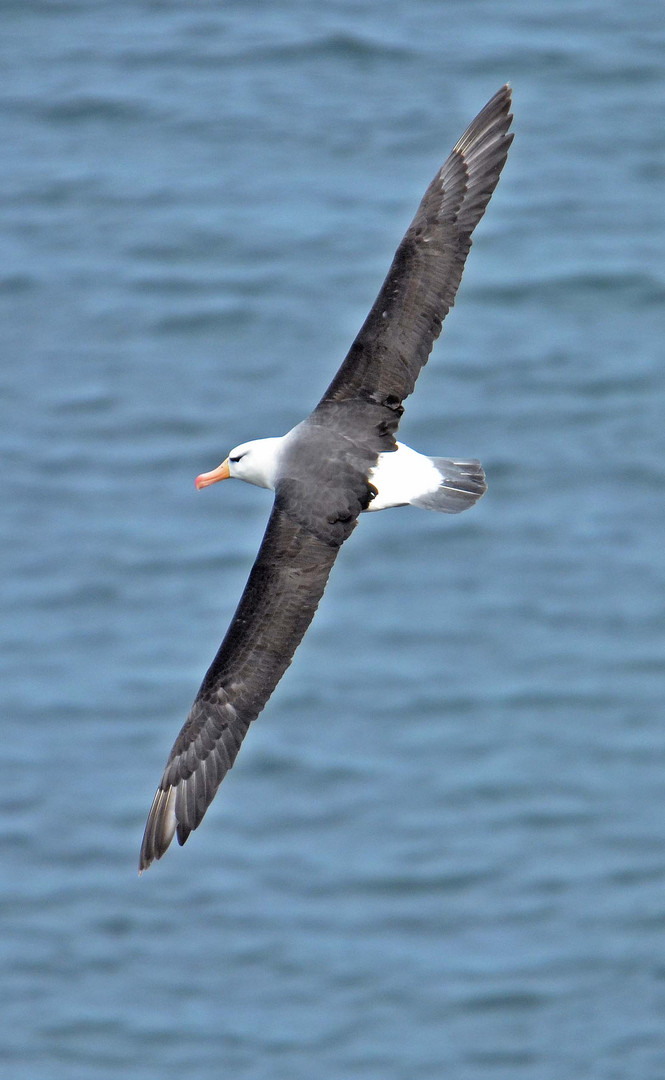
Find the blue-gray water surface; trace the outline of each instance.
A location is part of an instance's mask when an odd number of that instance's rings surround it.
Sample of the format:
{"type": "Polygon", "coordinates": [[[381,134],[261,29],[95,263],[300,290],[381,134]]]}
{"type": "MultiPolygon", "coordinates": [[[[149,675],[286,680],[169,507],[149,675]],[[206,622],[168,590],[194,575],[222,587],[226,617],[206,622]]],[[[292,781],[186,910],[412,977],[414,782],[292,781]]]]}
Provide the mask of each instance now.
{"type": "Polygon", "coordinates": [[[664,377],[665,36],[661,1],[398,0],[122,2],[4,0],[1,41],[0,245],[2,505],[2,818],[0,1075],[16,1080],[214,1080],[440,1080],[661,1080],[665,1076],[664,377]],[[457,304],[404,416],[402,438],[424,452],[481,457],[490,487],[480,505],[457,519],[409,508],[365,517],[340,556],[314,624],[198,832],[139,879],[135,870],[145,816],[172,742],[237,603],[269,514],[270,494],[236,483],[196,494],[192,480],[241,440],[285,431],[312,409],[362,321],[425,187],[468,121],[505,80],[514,86],[515,139],[501,183],[477,232],[457,304]]]}

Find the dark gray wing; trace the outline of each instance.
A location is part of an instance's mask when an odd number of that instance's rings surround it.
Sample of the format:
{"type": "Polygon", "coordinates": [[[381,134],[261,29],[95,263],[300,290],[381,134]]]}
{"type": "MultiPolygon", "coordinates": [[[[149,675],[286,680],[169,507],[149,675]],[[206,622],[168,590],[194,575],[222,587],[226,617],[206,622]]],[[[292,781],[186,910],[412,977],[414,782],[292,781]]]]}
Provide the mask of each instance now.
{"type": "Polygon", "coordinates": [[[325,523],[316,533],[287,511],[289,498],[280,498],[279,490],[261,547],[232,622],[194,702],[190,714],[175,742],[149,814],[142,843],[139,866],[140,872],[164,854],[176,832],[181,845],[200,823],[227,771],[231,768],[250,723],[260,713],[290,662],[314,615],[341,543],[352,532],[361,504],[339,531],[339,522],[325,523]]]}
{"type": "Polygon", "coordinates": [[[512,119],[510,87],[504,86],[488,103],[464,133],[427,190],[415,216],[400,245],[376,301],[342,365],[318,407],[359,397],[396,409],[411,392],[442,328],[442,321],[453,304],[471,244],[471,234],[481,218],[497,184],[513,136],[507,132],[512,119]]]}

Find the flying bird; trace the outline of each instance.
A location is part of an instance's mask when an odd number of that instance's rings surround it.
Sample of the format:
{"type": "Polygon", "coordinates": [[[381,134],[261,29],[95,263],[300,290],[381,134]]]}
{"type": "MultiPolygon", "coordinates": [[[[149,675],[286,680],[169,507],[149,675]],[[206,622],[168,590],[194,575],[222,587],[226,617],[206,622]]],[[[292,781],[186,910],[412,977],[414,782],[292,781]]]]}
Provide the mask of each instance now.
{"type": "Polygon", "coordinates": [[[468,127],[426,191],[413,220],[399,246],[377,298],[337,374],[313,412],[286,435],[247,442],[233,449],[219,467],[196,478],[197,489],[231,477],[274,490],[275,498],[265,535],[230,627],[202,683],[188,717],[175,742],[148,815],[140,855],[140,873],[165,853],[175,834],[181,846],[201,822],[226,773],[231,768],[251,722],[258,716],[284,673],[313,618],[339,549],[354,529],[361,513],[409,504],[447,513],[459,513],[474,504],[487,489],[481,463],[423,456],[395,439],[405,399],[411,393],[456,295],[475,229],[497,185],[511,141],[511,91],[506,85],[496,93],[468,127]]]}

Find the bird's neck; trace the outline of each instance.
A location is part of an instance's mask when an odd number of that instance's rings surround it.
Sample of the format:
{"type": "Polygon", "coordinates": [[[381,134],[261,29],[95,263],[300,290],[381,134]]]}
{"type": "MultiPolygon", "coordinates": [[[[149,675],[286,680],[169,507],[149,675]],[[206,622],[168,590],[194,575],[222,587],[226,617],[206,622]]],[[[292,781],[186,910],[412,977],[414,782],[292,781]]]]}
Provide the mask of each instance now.
{"type": "Polygon", "coordinates": [[[260,439],[252,443],[251,464],[251,470],[240,477],[247,482],[257,486],[273,490],[275,486],[280,455],[282,448],[284,436],[260,439]]]}

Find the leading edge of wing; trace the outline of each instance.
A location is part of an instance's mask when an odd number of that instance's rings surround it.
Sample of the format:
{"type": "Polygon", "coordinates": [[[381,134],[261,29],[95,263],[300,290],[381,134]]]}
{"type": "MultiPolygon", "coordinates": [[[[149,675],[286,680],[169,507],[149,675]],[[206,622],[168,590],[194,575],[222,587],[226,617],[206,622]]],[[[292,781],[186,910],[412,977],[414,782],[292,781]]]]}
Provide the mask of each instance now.
{"type": "Polygon", "coordinates": [[[453,304],[471,245],[471,234],[482,217],[499,180],[513,136],[508,130],[512,121],[510,88],[507,84],[496,93],[467,128],[428,187],[413,220],[397,250],[391,266],[377,298],[342,365],[320,402],[342,401],[359,395],[393,408],[412,392],[417,378],[441,330],[443,320],[453,304]]]}

